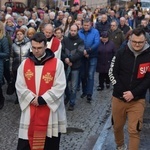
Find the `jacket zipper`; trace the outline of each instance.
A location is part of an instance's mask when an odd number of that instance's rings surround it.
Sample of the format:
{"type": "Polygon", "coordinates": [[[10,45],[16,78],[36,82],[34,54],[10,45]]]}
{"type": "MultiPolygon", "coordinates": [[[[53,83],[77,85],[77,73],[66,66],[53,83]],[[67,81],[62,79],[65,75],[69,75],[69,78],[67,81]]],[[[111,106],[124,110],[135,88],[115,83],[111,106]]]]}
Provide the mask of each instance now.
{"type": "Polygon", "coordinates": [[[21,63],[21,54],[22,56],[21,49],[21,44],[20,47],[20,65],[21,63]]]}
{"type": "Polygon", "coordinates": [[[130,81],[130,86],[131,88],[131,84],[132,82],[135,69],[136,62],[137,56],[136,56],[134,60],[134,63],[132,73],[130,81]]]}

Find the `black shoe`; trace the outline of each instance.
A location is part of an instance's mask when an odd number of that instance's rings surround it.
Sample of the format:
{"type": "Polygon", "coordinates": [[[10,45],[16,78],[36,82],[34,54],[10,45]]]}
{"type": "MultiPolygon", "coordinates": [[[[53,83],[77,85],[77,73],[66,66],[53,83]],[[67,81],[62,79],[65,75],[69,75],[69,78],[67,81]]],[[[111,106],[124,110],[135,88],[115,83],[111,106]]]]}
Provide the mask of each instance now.
{"type": "Polygon", "coordinates": [[[4,106],[4,103],[0,104],[0,108],[1,110],[4,106]]]}
{"type": "Polygon", "coordinates": [[[64,100],[64,104],[67,105],[69,101],[67,98],[64,100]]]}
{"type": "Polygon", "coordinates": [[[1,110],[4,106],[4,102],[1,102],[0,104],[0,108],[1,110]]]}
{"type": "Polygon", "coordinates": [[[105,89],[104,88],[99,86],[97,87],[97,91],[101,91],[105,89]]]}
{"type": "Polygon", "coordinates": [[[15,104],[19,104],[18,98],[17,97],[14,103],[15,104]]]}
{"type": "Polygon", "coordinates": [[[86,96],[86,94],[84,92],[81,96],[81,98],[85,98],[86,96]]]}
{"type": "Polygon", "coordinates": [[[3,97],[0,103],[0,108],[1,110],[4,106],[4,101],[5,99],[3,97]]]}
{"type": "Polygon", "coordinates": [[[88,94],[87,97],[87,102],[90,103],[91,103],[92,98],[91,94],[88,94]]]}
{"type": "Polygon", "coordinates": [[[68,109],[69,111],[73,111],[74,110],[74,106],[70,105],[69,105],[68,109]]]}
{"type": "Polygon", "coordinates": [[[91,100],[88,100],[87,98],[87,103],[91,104],[91,100]]]}
{"type": "Polygon", "coordinates": [[[106,88],[109,89],[110,88],[110,84],[106,84],[106,88]]]}

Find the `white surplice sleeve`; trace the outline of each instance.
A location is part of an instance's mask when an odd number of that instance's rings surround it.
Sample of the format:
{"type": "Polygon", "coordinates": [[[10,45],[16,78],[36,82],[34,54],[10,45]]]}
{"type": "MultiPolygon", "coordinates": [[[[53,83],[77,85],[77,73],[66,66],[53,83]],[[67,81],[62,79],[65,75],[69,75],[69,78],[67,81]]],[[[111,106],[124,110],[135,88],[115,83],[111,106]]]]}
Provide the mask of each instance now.
{"type": "Polygon", "coordinates": [[[27,88],[27,87],[24,76],[24,66],[25,60],[24,60],[19,67],[17,71],[17,77],[15,85],[17,94],[18,96],[18,100],[22,111],[27,108],[30,104],[30,103],[33,99],[35,96],[35,94],[27,88]]]}

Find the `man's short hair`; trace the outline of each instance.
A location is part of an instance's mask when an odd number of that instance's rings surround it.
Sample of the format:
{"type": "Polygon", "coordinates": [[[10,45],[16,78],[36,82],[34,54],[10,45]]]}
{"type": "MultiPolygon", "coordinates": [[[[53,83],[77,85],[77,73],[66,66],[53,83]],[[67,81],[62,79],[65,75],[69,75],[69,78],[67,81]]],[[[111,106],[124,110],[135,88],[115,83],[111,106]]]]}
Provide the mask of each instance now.
{"type": "Polygon", "coordinates": [[[56,33],[57,31],[61,31],[61,33],[63,33],[63,29],[59,27],[57,29],[56,27],[54,32],[56,33]]]}
{"type": "Polygon", "coordinates": [[[144,21],[148,23],[148,20],[145,18],[140,21],[144,21]]]}
{"type": "Polygon", "coordinates": [[[72,24],[69,28],[69,30],[70,30],[72,26],[76,26],[77,28],[77,32],[79,29],[79,28],[76,24],[72,24]]]}
{"type": "Polygon", "coordinates": [[[111,23],[115,22],[118,27],[118,23],[115,19],[111,21],[111,23]]]}
{"type": "Polygon", "coordinates": [[[83,25],[83,22],[80,20],[76,20],[75,23],[78,22],[82,23],[80,24],[83,25]]]}
{"type": "Polygon", "coordinates": [[[85,19],[84,19],[83,23],[88,23],[92,21],[88,18],[87,18],[85,19]]]}
{"type": "Polygon", "coordinates": [[[45,36],[42,32],[37,32],[37,34],[36,32],[32,38],[31,39],[31,43],[33,41],[41,43],[41,42],[45,42],[44,43],[45,46],[47,44],[47,40],[45,36]]]}
{"type": "Polygon", "coordinates": [[[50,23],[48,23],[44,25],[44,30],[47,26],[50,27],[51,27],[52,31],[53,32],[54,32],[54,28],[52,24],[50,23]]]}
{"type": "Polygon", "coordinates": [[[145,34],[144,28],[139,27],[134,29],[133,28],[131,35],[132,37],[133,34],[137,36],[139,36],[143,34],[146,38],[146,32],[145,34]]]}

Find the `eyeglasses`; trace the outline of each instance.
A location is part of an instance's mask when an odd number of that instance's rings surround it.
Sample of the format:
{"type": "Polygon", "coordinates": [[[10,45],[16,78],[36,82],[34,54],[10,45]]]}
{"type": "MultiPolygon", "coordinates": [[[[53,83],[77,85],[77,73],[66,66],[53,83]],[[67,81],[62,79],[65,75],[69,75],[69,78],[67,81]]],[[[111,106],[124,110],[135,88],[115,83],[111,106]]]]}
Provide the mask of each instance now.
{"type": "Polygon", "coordinates": [[[144,41],[138,41],[140,42],[136,41],[130,40],[132,43],[136,45],[136,44],[141,45],[145,43],[145,39],[144,41]]]}

